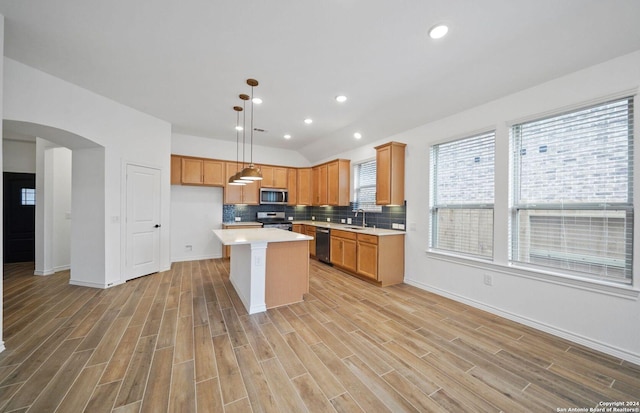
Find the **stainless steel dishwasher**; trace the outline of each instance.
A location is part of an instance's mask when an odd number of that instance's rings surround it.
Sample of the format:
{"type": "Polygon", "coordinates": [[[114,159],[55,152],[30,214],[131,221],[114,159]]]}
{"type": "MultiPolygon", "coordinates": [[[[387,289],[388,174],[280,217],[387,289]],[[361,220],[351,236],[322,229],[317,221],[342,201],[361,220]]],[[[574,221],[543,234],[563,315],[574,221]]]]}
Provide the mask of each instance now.
{"type": "Polygon", "coordinates": [[[316,230],[316,257],[321,261],[326,263],[330,263],[330,229],[318,227],[316,230]]]}

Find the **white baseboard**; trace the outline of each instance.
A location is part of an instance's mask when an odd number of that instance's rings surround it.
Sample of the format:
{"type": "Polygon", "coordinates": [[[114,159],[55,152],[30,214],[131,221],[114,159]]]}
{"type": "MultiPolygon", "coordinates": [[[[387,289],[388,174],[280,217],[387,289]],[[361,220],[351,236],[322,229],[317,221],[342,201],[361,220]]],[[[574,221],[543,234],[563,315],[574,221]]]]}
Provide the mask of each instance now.
{"type": "Polygon", "coordinates": [[[6,348],[4,342],[5,341],[0,341],[0,353],[4,351],[6,348]]]}
{"type": "Polygon", "coordinates": [[[41,276],[47,276],[52,275],[56,272],[52,269],[47,269],[49,270],[44,270],[42,271],[38,270],[34,270],[34,275],[41,276]]]}
{"type": "Polygon", "coordinates": [[[112,287],[119,284],[111,283],[110,284],[112,285],[98,283],[81,281],[72,279],[70,279],[69,284],[72,285],[87,287],[94,288],[104,289],[112,287]]]}
{"type": "Polygon", "coordinates": [[[222,255],[205,255],[201,256],[191,256],[177,257],[173,257],[171,258],[171,262],[176,262],[195,261],[202,260],[215,259],[222,258],[222,255]]]}
{"type": "Polygon", "coordinates": [[[54,267],[54,272],[58,272],[63,271],[70,270],[70,265],[62,265],[64,266],[60,266],[54,267]]]}
{"type": "Polygon", "coordinates": [[[51,269],[42,270],[42,271],[38,270],[34,270],[34,275],[43,276],[49,276],[61,271],[70,270],[70,265],[64,265],[62,266],[58,266],[51,269]]]}
{"type": "Polygon", "coordinates": [[[480,302],[445,291],[417,281],[405,278],[405,283],[427,291],[431,292],[491,313],[522,324],[585,346],[636,364],[640,364],[640,355],[583,336],[559,329],[553,326],[530,319],[480,302]]]}

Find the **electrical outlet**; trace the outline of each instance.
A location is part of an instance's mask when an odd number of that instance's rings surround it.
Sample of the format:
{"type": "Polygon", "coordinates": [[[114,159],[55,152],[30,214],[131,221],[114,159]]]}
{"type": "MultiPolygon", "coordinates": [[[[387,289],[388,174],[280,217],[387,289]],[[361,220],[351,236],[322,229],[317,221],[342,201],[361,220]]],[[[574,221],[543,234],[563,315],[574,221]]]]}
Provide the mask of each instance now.
{"type": "Polygon", "coordinates": [[[293,221],[293,217],[289,216],[291,217],[288,217],[289,222],[290,221],[293,221]]]}
{"type": "Polygon", "coordinates": [[[315,221],[315,216],[312,216],[311,219],[313,221],[315,221]]]}
{"type": "Polygon", "coordinates": [[[351,225],[352,223],[352,218],[347,218],[347,224],[351,225]]]}
{"type": "Polygon", "coordinates": [[[326,218],[326,221],[329,222],[331,221],[331,218],[326,218]]]}
{"type": "Polygon", "coordinates": [[[185,250],[188,251],[192,251],[192,245],[187,244],[186,246],[185,244],[185,250]]]}
{"type": "Polygon", "coordinates": [[[235,217],[235,222],[240,222],[241,221],[241,217],[235,217]]]}
{"type": "Polygon", "coordinates": [[[345,219],[341,219],[341,223],[344,224],[346,220],[345,219]]]}
{"type": "Polygon", "coordinates": [[[398,229],[403,230],[405,230],[405,225],[403,224],[398,224],[398,229]]]}
{"type": "Polygon", "coordinates": [[[489,274],[485,273],[484,276],[484,284],[488,286],[492,286],[493,284],[492,280],[492,276],[489,274]]]}
{"type": "Polygon", "coordinates": [[[392,223],[392,229],[399,229],[398,226],[400,224],[394,223],[392,223]]]}

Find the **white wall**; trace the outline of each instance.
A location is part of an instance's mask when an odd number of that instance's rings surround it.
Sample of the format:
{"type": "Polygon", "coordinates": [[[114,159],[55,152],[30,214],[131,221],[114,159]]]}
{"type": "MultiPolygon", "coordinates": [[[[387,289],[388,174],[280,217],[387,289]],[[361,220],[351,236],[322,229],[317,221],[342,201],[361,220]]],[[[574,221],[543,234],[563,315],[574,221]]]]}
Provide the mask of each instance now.
{"type": "MultiPolygon", "coordinates": [[[[209,158],[235,161],[237,156],[236,153],[236,142],[196,136],[173,133],[172,135],[171,148],[172,153],[181,155],[203,157],[209,158]]],[[[253,161],[257,164],[259,163],[281,165],[295,167],[305,167],[310,166],[309,161],[299,153],[295,151],[283,149],[265,147],[254,145],[253,154],[253,161]]],[[[249,145],[246,148],[246,159],[249,163],[249,145]]],[[[240,160],[242,160],[242,144],[240,147],[240,160]]]]}
{"type": "Polygon", "coordinates": [[[31,125],[44,125],[63,133],[53,133],[54,137],[31,133],[32,136],[40,136],[73,149],[73,218],[71,250],[71,281],[76,284],[104,287],[124,282],[125,221],[124,212],[125,203],[124,171],[128,162],[159,168],[162,172],[161,207],[162,214],[161,239],[161,271],[170,268],[170,175],[171,125],[167,123],[5,57],[4,62],[4,120],[31,125]],[[84,189],[95,196],[90,199],[84,194],[84,189]],[[85,140],[93,143],[94,149],[89,149],[85,140]],[[84,213],[80,208],[89,208],[84,213]]]}
{"type": "Polygon", "coordinates": [[[5,136],[2,142],[3,164],[3,172],[29,173],[36,173],[36,146],[35,142],[16,140],[11,140],[5,136]]]}
{"type": "Polygon", "coordinates": [[[171,185],[171,262],[217,258],[222,258],[222,245],[211,230],[222,228],[222,216],[223,189],[215,187],[204,187],[171,185]],[[191,245],[191,249],[187,248],[186,245],[191,245]]]}
{"type": "MultiPolygon", "coordinates": [[[[514,269],[508,265],[508,234],[509,144],[508,125],[519,119],[579,106],[625,92],[637,94],[640,83],[640,51],[572,74],[402,133],[337,156],[356,161],[373,157],[373,146],[392,140],[407,143],[406,168],[406,191],[408,232],[406,238],[406,282],[518,321],[640,364],[640,302],[638,298],[640,275],[635,271],[635,289],[594,287],[592,283],[570,282],[558,277],[546,277],[533,273],[514,269]],[[427,253],[429,236],[429,145],[459,137],[469,136],[478,131],[496,129],[496,185],[494,247],[495,255],[494,262],[489,264],[475,261],[446,259],[433,253],[427,253]],[[484,273],[493,275],[493,287],[482,284],[484,273]]],[[[634,267],[639,268],[640,220],[636,214],[634,267]]],[[[639,194],[640,175],[640,157],[636,156],[634,193],[639,194]]],[[[635,134],[637,139],[640,127],[636,110],[635,134]]],[[[640,198],[636,194],[635,205],[640,205],[640,198]]]]}

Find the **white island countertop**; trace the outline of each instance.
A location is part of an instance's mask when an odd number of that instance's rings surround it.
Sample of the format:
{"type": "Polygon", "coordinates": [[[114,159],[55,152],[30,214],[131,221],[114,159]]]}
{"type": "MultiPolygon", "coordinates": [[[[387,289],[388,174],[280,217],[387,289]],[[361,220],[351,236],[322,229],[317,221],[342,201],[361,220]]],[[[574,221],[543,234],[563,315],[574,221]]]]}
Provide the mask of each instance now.
{"type": "Polygon", "coordinates": [[[235,245],[250,244],[262,242],[270,243],[275,242],[307,241],[313,239],[312,237],[302,234],[275,228],[261,228],[243,229],[240,228],[236,229],[227,229],[213,230],[214,234],[219,238],[224,245],[235,245]]]}

